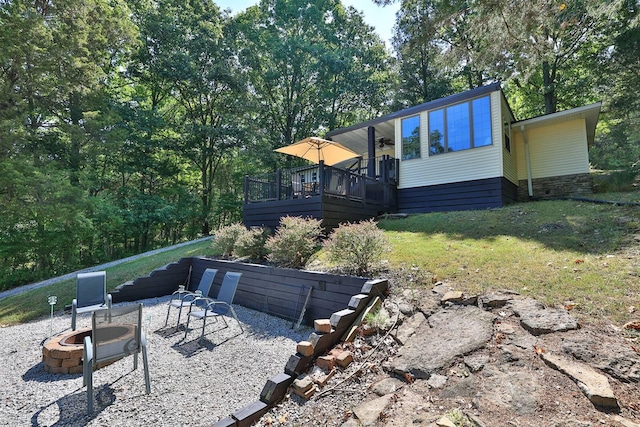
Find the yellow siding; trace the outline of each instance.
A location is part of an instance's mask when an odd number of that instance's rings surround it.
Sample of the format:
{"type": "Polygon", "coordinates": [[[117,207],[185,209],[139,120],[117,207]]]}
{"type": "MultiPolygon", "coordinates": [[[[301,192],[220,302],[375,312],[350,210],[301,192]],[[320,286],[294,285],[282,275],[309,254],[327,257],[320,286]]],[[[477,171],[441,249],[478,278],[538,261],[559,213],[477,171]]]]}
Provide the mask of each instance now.
{"type": "MultiPolygon", "coordinates": [[[[530,149],[532,179],[575,174],[589,173],[589,163],[585,119],[579,119],[563,123],[526,130],[530,149]]],[[[516,145],[518,180],[527,179],[527,174],[524,141],[520,132],[514,133],[516,145]]]]}
{"type": "MultiPolygon", "coordinates": [[[[404,161],[400,160],[400,177],[399,188],[408,188],[491,178],[501,176],[502,170],[502,142],[500,93],[496,91],[491,94],[492,135],[493,145],[489,146],[442,154],[429,157],[428,134],[428,111],[420,113],[421,139],[421,158],[404,161]]],[[[396,119],[395,127],[396,141],[401,141],[401,119],[396,119]]],[[[401,159],[401,142],[396,145],[396,158],[401,159]]]]}
{"type": "Polygon", "coordinates": [[[516,145],[514,139],[514,132],[511,132],[511,138],[510,151],[506,149],[504,135],[505,134],[504,127],[504,123],[514,120],[513,119],[506,103],[500,96],[501,114],[501,119],[500,123],[503,125],[500,129],[501,142],[502,146],[502,166],[503,168],[502,175],[514,184],[518,184],[516,161],[516,145]]]}

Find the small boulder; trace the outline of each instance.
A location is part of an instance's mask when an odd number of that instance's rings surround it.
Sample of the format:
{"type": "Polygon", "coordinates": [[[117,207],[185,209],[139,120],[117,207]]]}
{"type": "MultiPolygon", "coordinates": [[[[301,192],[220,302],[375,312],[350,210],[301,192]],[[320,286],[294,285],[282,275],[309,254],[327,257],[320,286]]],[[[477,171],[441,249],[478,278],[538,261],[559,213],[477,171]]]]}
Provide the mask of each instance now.
{"type": "Polygon", "coordinates": [[[405,384],[404,382],[396,378],[389,377],[381,380],[371,386],[371,391],[380,396],[388,395],[389,394],[394,393],[402,388],[405,384]]]}
{"type": "Polygon", "coordinates": [[[463,299],[463,292],[459,291],[448,291],[442,296],[441,300],[441,304],[444,305],[448,303],[460,303],[463,299]]]}
{"type": "Polygon", "coordinates": [[[427,380],[427,384],[432,388],[438,389],[444,387],[445,383],[446,385],[447,378],[448,377],[444,375],[434,374],[427,380]]]}

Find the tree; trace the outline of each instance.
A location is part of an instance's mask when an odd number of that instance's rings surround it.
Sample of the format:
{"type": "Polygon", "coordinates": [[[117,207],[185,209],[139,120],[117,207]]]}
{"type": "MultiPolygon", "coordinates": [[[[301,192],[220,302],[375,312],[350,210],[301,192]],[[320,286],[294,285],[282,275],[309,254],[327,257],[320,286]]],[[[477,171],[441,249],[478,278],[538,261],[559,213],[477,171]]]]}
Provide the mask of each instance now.
{"type": "Polygon", "coordinates": [[[0,92],[3,100],[0,104],[0,137],[2,172],[0,199],[4,214],[0,232],[1,247],[12,250],[2,254],[3,268],[10,266],[13,276],[21,280],[28,276],[33,278],[78,267],[91,258],[86,249],[94,231],[93,224],[87,219],[82,176],[91,146],[102,143],[108,128],[90,130],[102,102],[103,89],[113,75],[134,34],[125,2],[96,0],[36,1],[14,0],[0,3],[0,92]]]}
{"type": "Polygon", "coordinates": [[[373,34],[373,29],[365,24],[361,15],[351,8],[346,10],[337,0],[325,0],[311,3],[300,0],[262,0],[258,6],[250,7],[236,18],[236,41],[243,47],[240,52],[241,63],[247,71],[256,110],[270,149],[285,145],[332,128],[346,125],[364,117],[369,118],[387,107],[384,75],[387,69],[389,59],[379,38],[373,34]]]}
{"type": "Polygon", "coordinates": [[[476,16],[473,21],[474,37],[482,43],[484,56],[487,67],[492,67],[496,75],[525,91],[535,91],[543,102],[543,113],[552,113],[557,111],[559,104],[568,107],[576,106],[572,100],[564,97],[569,75],[576,61],[588,46],[590,42],[598,33],[598,22],[596,12],[600,2],[596,0],[570,0],[561,2],[542,0],[493,0],[477,2],[476,16]]]}
{"type": "Polygon", "coordinates": [[[438,36],[439,20],[437,13],[436,2],[428,0],[405,0],[402,4],[397,21],[394,34],[393,45],[396,52],[399,66],[399,82],[396,90],[395,109],[404,108],[422,103],[451,94],[451,79],[445,75],[441,53],[443,44],[438,36]]]}
{"type": "Polygon", "coordinates": [[[604,33],[596,50],[597,87],[605,97],[605,111],[603,115],[607,125],[596,142],[595,147],[591,150],[594,166],[605,169],[624,169],[633,168],[637,174],[640,163],[640,101],[637,95],[637,89],[640,85],[640,32],[640,5],[634,0],[619,0],[610,3],[609,7],[604,9],[602,18],[608,31],[604,33]]]}
{"type": "Polygon", "coordinates": [[[238,111],[241,106],[245,89],[238,73],[234,53],[224,35],[226,21],[215,4],[207,0],[188,1],[160,1],[149,5],[139,18],[144,36],[143,44],[146,51],[140,57],[148,59],[147,72],[156,74],[151,81],[154,95],[166,82],[169,86],[178,108],[172,110],[172,124],[179,135],[174,141],[174,150],[197,167],[199,174],[198,190],[201,208],[202,234],[210,234],[210,218],[214,203],[214,182],[219,167],[225,158],[232,155],[232,150],[240,144],[238,124],[238,111]]]}

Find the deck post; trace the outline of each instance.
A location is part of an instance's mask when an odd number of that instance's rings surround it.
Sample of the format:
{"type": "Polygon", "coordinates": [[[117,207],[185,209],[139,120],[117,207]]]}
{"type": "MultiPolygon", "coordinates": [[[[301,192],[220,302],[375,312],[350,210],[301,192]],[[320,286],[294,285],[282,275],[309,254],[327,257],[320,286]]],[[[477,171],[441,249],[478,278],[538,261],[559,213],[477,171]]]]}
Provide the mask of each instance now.
{"type": "Polygon", "coordinates": [[[389,181],[389,160],[390,156],[388,155],[383,155],[382,158],[382,164],[383,166],[381,172],[381,177],[383,182],[388,183],[389,181]]]}
{"type": "Polygon", "coordinates": [[[351,188],[352,178],[350,170],[345,172],[343,172],[344,176],[344,181],[345,194],[346,200],[350,200],[351,188]]]}
{"type": "Polygon", "coordinates": [[[399,178],[400,180],[399,174],[400,170],[399,172],[400,160],[397,158],[395,158],[394,161],[394,174],[395,184],[398,185],[399,185],[399,178]]]}
{"type": "Polygon", "coordinates": [[[277,169],[276,174],[276,189],[275,196],[276,200],[281,200],[281,187],[282,173],[281,169],[277,169]]]}
{"type": "Polygon", "coordinates": [[[375,178],[375,152],[376,148],[375,137],[375,127],[369,125],[368,129],[368,156],[369,156],[367,168],[367,176],[372,177],[370,178],[375,178]]]}
{"type": "Polygon", "coordinates": [[[367,186],[368,178],[365,174],[361,177],[362,181],[362,198],[361,202],[364,208],[365,206],[366,208],[367,190],[367,186]]]}
{"type": "Polygon", "coordinates": [[[389,207],[389,183],[386,181],[384,181],[382,185],[383,185],[383,200],[382,202],[384,207],[387,208],[389,207]]]}
{"type": "Polygon", "coordinates": [[[318,186],[319,184],[319,194],[321,197],[324,196],[325,184],[325,169],[324,160],[320,160],[319,163],[318,167],[319,179],[318,186]]]}
{"type": "Polygon", "coordinates": [[[248,202],[249,183],[249,176],[247,175],[245,175],[244,184],[244,203],[247,204],[248,202]]]}

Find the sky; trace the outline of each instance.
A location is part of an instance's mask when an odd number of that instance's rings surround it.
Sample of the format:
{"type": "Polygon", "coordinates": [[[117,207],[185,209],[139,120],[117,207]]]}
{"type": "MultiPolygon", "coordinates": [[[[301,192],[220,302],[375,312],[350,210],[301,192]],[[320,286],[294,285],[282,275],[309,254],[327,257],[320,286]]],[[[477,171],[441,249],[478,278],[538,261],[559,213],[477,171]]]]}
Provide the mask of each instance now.
{"type": "MultiPolygon", "coordinates": [[[[372,0],[341,0],[345,6],[352,6],[356,9],[364,13],[365,22],[374,27],[381,38],[389,48],[391,45],[390,40],[392,36],[392,32],[395,21],[395,15],[400,6],[400,2],[395,2],[388,6],[383,7],[375,5],[372,0]]],[[[260,0],[213,0],[221,9],[231,9],[234,14],[241,11],[252,5],[258,4],[260,0]]]]}

